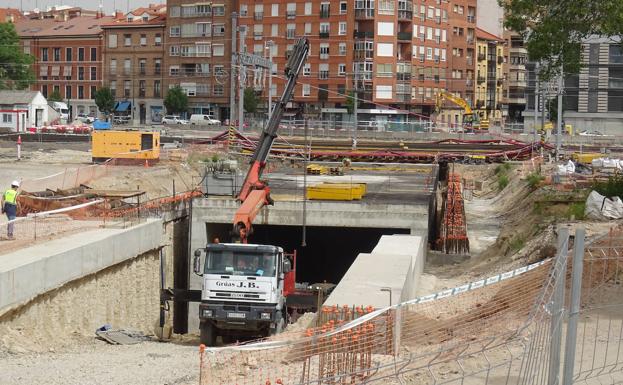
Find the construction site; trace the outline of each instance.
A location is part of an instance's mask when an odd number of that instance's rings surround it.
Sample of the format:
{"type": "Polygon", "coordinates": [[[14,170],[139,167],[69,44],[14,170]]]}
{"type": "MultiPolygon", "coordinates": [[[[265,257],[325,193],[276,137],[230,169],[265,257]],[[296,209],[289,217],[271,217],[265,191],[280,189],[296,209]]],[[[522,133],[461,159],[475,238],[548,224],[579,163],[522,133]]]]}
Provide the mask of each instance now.
{"type": "Polygon", "coordinates": [[[239,131],[232,127],[208,130],[96,130],[92,132],[7,134],[0,143],[0,183],[8,189],[2,199],[7,216],[0,225],[0,384],[433,384],[595,384],[623,382],[621,278],[623,247],[623,181],[620,142],[591,140],[553,145],[544,137],[514,137],[487,130],[459,134],[338,132],[330,135],[310,125],[280,133],[283,112],[309,49],[307,40],[300,39],[286,67],[287,87],[261,130],[239,131]],[[13,219],[7,207],[18,212],[13,219]]]}

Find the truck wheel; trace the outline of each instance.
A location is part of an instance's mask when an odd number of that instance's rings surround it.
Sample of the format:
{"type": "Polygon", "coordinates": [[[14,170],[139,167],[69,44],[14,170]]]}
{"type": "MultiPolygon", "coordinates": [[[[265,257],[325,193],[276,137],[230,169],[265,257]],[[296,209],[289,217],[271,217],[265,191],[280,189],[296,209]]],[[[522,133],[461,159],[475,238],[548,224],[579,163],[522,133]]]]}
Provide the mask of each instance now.
{"type": "Polygon", "coordinates": [[[202,344],[209,347],[215,345],[216,337],[216,329],[212,323],[205,321],[200,323],[200,340],[202,344]]]}

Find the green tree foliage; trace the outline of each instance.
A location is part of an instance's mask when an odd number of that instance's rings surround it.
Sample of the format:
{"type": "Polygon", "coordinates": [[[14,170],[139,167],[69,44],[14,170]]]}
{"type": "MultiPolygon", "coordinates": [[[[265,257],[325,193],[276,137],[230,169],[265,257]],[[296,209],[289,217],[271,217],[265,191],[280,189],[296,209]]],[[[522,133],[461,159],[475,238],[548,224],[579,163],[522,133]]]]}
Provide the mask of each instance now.
{"type": "Polygon", "coordinates": [[[96,91],[95,98],[95,102],[98,107],[100,111],[106,115],[108,115],[112,112],[114,108],[115,102],[111,89],[107,87],[102,87],[96,91]]]}
{"type": "Polygon", "coordinates": [[[165,98],[164,103],[168,114],[179,114],[188,111],[188,98],[185,91],[181,87],[177,86],[176,87],[169,89],[165,98]]]}
{"type": "Polygon", "coordinates": [[[619,0],[498,0],[500,5],[505,8],[505,26],[521,34],[525,38],[530,59],[543,63],[541,75],[545,78],[550,78],[564,65],[564,73],[578,73],[581,66],[581,44],[583,40],[593,35],[608,37],[614,37],[621,36],[623,31],[623,1],[619,0]]]}
{"type": "Polygon", "coordinates": [[[546,106],[549,116],[549,121],[554,123],[555,125],[557,121],[558,111],[558,105],[557,98],[551,98],[553,99],[548,100],[546,106]]]}
{"type": "Polygon", "coordinates": [[[48,95],[47,100],[49,102],[62,102],[62,98],[58,89],[55,89],[48,95]]]}
{"type": "Polygon", "coordinates": [[[0,23],[0,89],[26,89],[33,83],[35,79],[32,67],[34,59],[31,55],[24,54],[19,45],[19,37],[12,23],[0,23]]]}
{"type": "Polygon", "coordinates": [[[243,105],[245,112],[249,113],[253,113],[256,112],[258,103],[258,98],[255,92],[252,87],[251,89],[250,87],[244,90],[244,94],[243,105]]]}

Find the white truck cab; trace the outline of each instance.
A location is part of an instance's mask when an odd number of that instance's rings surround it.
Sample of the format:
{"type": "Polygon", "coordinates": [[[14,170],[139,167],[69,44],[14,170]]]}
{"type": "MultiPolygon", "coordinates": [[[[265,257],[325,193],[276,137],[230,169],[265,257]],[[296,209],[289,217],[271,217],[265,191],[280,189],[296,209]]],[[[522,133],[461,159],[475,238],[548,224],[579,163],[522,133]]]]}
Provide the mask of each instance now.
{"type": "Polygon", "coordinates": [[[203,277],[201,300],[199,307],[201,342],[208,346],[214,345],[217,335],[223,336],[224,342],[229,342],[235,337],[264,337],[281,331],[285,324],[285,303],[284,286],[286,282],[286,275],[291,272],[291,261],[285,256],[282,248],[270,245],[224,243],[222,244],[208,244],[206,248],[195,250],[194,269],[195,273],[203,277]],[[200,259],[204,252],[205,257],[202,269],[200,259]]]}

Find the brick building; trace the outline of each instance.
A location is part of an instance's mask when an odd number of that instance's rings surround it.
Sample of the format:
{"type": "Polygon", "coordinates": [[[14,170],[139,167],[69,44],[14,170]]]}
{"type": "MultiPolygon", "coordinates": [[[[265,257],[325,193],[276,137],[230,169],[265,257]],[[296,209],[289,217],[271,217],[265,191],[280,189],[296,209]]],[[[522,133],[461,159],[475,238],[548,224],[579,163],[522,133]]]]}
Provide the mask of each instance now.
{"type": "Polygon", "coordinates": [[[503,67],[504,63],[504,40],[501,38],[479,28],[476,31],[477,40],[476,73],[476,80],[474,88],[475,92],[475,110],[478,112],[481,119],[500,122],[502,117],[502,113],[504,73],[503,67]]]}
{"type": "Polygon", "coordinates": [[[125,15],[117,14],[113,22],[102,25],[104,45],[104,62],[103,66],[105,85],[110,87],[118,103],[118,114],[127,115],[134,124],[141,124],[160,123],[164,114],[163,100],[165,73],[163,66],[165,46],[166,5],[151,5],[145,8],[139,8],[125,15]]]}
{"type": "Polygon", "coordinates": [[[226,120],[229,115],[229,95],[231,76],[231,14],[236,10],[230,1],[215,3],[184,0],[168,0],[167,5],[166,40],[164,59],[165,82],[164,87],[165,91],[174,86],[182,86],[189,98],[190,112],[214,115],[217,119],[226,120]]]}
{"type": "Polygon", "coordinates": [[[97,89],[103,85],[102,62],[102,25],[113,21],[112,17],[98,15],[93,17],[78,16],[70,19],[66,17],[62,19],[20,19],[15,22],[16,30],[19,36],[24,52],[35,56],[35,62],[33,68],[37,80],[31,89],[41,91],[42,95],[46,98],[56,89],[70,108],[70,116],[74,117],[78,114],[88,114],[95,115],[98,111],[93,99],[97,89]]]}

